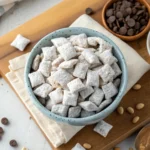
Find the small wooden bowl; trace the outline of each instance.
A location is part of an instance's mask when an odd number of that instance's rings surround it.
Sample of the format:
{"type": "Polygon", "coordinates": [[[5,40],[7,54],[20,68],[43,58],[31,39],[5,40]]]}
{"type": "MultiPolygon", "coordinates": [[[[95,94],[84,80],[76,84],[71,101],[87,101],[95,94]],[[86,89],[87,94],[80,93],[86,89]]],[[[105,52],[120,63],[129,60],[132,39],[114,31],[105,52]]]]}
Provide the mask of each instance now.
{"type": "MultiPolygon", "coordinates": [[[[126,41],[131,41],[136,40],[143,36],[145,33],[149,31],[150,27],[150,18],[148,23],[147,25],[144,30],[143,30],[139,33],[137,35],[131,36],[124,36],[116,33],[109,28],[106,22],[105,16],[106,12],[106,11],[113,3],[117,1],[118,0],[109,0],[105,5],[103,8],[102,13],[102,22],[105,28],[114,35],[120,38],[121,39],[125,40],[126,41]]],[[[147,0],[136,0],[145,5],[148,10],[150,16],[150,7],[148,3],[148,2],[145,1],[147,0]]]]}

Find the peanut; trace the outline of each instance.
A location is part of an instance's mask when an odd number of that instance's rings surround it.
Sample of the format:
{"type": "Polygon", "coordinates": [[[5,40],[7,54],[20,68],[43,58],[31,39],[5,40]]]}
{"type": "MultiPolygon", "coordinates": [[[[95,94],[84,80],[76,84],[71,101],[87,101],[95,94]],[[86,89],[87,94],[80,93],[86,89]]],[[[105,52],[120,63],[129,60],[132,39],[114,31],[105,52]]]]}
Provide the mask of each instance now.
{"type": "Polygon", "coordinates": [[[135,84],[133,87],[134,90],[138,90],[141,89],[141,85],[139,84],[135,84]]]}
{"type": "Polygon", "coordinates": [[[133,118],[132,123],[136,124],[139,120],[140,118],[141,117],[137,116],[133,118]]]}
{"type": "Polygon", "coordinates": [[[134,109],[132,107],[128,107],[127,110],[130,114],[134,114],[134,109]]]}
{"type": "Polygon", "coordinates": [[[137,110],[143,109],[145,105],[143,103],[139,103],[136,105],[136,109],[139,109],[137,110]]]}
{"type": "Polygon", "coordinates": [[[121,116],[124,112],[124,108],[120,106],[120,107],[117,108],[117,111],[121,116]]]}
{"type": "Polygon", "coordinates": [[[122,150],[118,147],[115,147],[114,150],[122,150]]]}
{"type": "Polygon", "coordinates": [[[84,142],[83,147],[87,149],[91,149],[92,146],[90,144],[86,143],[85,144],[84,142]]]}
{"type": "Polygon", "coordinates": [[[27,148],[23,147],[22,150],[29,150],[27,148]]]}

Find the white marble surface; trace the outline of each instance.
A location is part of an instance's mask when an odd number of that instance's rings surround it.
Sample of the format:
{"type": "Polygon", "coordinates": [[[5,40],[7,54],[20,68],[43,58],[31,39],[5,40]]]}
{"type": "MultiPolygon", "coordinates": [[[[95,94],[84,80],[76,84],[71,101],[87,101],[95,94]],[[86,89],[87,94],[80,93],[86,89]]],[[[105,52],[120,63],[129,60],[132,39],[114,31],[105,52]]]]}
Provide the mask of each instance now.
{"type": "MultiPolygon", "coordinates": [[[[0,126],[4,127],[5,133],[1,142],[0,140],[0,150],[12,150],[14,149],[9,146],[9,142],[11,139],[15,139],[19,142],[19,147],[14,150],[20,150],[24,146],[28,148],[30,149],[28,150],[51,150],[51,149],[48,143],[32,119],[30,119],[30,115],[29,114],[18,98],[9,86],[4,80],[0,78],[0,118],[5,117],[3,116],[7,117],[10,121],[10,125],[8,126],[2,126],[0,123],[0,126]]],[[[0,36],[10,31],[15,28],[34,17],[61,1],[62,0],[24,0],[18,4],[8,12],[1,18],[0,19],[0,36]]],[[[133,149],[134,145],[134,141],[136,134],[135,134],[118,145],[121,149],[122,150],[128,150],[131,146],[133,149]]]]}

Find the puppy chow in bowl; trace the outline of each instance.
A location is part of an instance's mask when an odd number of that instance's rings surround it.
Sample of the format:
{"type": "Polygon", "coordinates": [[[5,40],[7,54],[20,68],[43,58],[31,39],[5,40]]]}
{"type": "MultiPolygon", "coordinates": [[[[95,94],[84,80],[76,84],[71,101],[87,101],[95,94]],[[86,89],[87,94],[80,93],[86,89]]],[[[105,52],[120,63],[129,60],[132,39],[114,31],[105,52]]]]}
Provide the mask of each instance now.
{"type": "Polygon", "coordinates": [[[101,38],[99,37],[88,37],[85,33],[77,35],[73,35],[67,38],[63,37],[53,39],[50,41],[54,44],[51,46],[43,47],[41,50],[41,54],[36,55],[33,61],[32,65],[32,69],[28,76],[30,81],[33,92],[41,104],[47,109],[53,113],[64,117],[73,118],[80,118],[89,117],[95,114],[100,112],[111,104],[117,95],[119,88],[121,80],[121,76],[122,72],[117,59],[113,54],[113,46],[101,38]]]}

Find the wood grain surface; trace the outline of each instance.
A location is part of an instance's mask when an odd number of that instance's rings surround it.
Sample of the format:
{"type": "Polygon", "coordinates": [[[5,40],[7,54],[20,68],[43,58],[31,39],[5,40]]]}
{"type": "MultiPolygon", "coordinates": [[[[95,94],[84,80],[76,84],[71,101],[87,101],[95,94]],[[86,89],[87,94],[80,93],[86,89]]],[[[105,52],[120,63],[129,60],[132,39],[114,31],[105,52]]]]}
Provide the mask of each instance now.
{"type": "MultiPolygon", "coordinates": [[[[49,33],[60,28],[68,27],[74,20],[84,13],[86,7],[91,7],[95,13],[91,16],[96,20],[101,23],[101,12],[105,2],[104,0],[66,0],[33,19],[14,30],[5,35],[0,38],[0,73],[6,80],[5,74],[9,71],[8,66],[8,61],[13,58],[20,55],[29,52],[39,39],[40,40],[44,36],[49,33]],[[19,33],[30,39],[31,39],[31,43],[23,53],[10,46],[10,44],[19,33]]],[[[139,82],[142,86],[142,89],[140,91],[136,91],[130,90],[123,99],[121,103],[125,108],[129,106],[135,107],[135,106],[139,101],[145,103],[145,109],[140,111],[136,111],[134,115],[130,115],[126,113],[122,116],[118,115],[116,112],[112,113],[109,117],[106,118],[106,121],[115,126],[110,133],[106,139],[102,137],[93,131],[93,125],[86,127],[75,136],[69,143],[62,146],[56,149],[52,148],[55,150],[69,150],[78,142],[82,144],[86,142],[90,143],[94,147],[90,150],[107,150],[111,148],[118,143],[130,135],[135,131],[150,121],[150,104],[149,93],[150,81],[149,79],[150,75],[150,71],[145,74],[139,82]],[[138,124],[132,124],[130,120],[136,115],[140,116],[140,120],[138,124]]],[[[150,59],[148,53],[146,49],[146,39],[147,35],[142,36],[144,37],[132,42],[127,43],[134,48],[144,59],[150,63],[150,59]]],[[[150,5],[150,0],[147,0],[149,3],[150,5]]],[[[135,58],[130,58],[133,59],[135,58]]]]}

